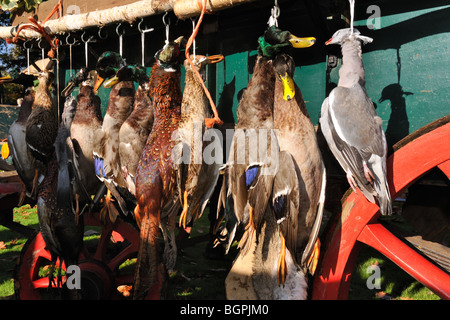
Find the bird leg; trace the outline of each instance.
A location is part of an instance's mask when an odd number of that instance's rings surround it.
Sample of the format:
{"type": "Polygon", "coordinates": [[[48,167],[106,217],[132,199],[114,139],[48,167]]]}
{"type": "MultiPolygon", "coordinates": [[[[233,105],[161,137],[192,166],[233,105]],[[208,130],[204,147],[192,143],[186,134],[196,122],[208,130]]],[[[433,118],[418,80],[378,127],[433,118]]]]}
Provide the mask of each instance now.
{"type": "Polygon", "coordinates": [[[251,242],[252,240],[255,228],[253,217],[253,210],[254,210],[252,206],[249,206],[249,220],[247,226],[245,227],[245,231],[239,243],[238,248],[242,249],[244,255],[246,254],[250,247],[251,246],[246,244],[249,240],[251,242]]]}
{"type": "Polygon", "coordinates": [[[286,254],[286,248],[285,239],[282,233],[280,231],[280,253],[277,266],[277,279],[279,286],[281,283],[283,286],[286,280],[287,270],[285,258],[286,254]]]}
{"type": "Polygon", "coordinates": [[[349,171],[351,170],[348,170],[346,176],[349,184],[352,189],[356,194],[357,192],[356,190],[357,186],[357,185],[353,177],[351,172],[349,171]]]}
{"type": "Polygon", "coordinates": [[[77,192],[75,195],[75,201],[76,205],[75,212],[75,224],[78,225],[79,221],[79,195],[77,192]]]}
{"type": "Polygon", "coordinates": [[[107,194],[105,197],[104,201],[105,201],[104,205],[100,212],[100,218],[103,223],[106,224],[106,216],[108,213],[110,220],[110,221],[114,223],[119,213],[115,207],[113,203],[113,199],[111,197],[111,193],[109,189],[108,188],[107,194]]]}
{"type": "Polygon", "coordinates": [[[309,271],[311,275],[314,275],[315,271],[316,270],[320,254],[320,251],[321,243],[319,239],[317,239],[314,245],[313,251],[312,251],[310,256],[308,259],[307,264],[309,271]]]}
{"type": "Polygon", "coordinates": [[[31,194],[33,198],[37,195],[37,183],[39,175],[39,170],[37,169],[35,169],[35,174],[33,179],[32,188],[31,194]]]}
{"type": "Polygon", "coordinates": [[[373,183],[375,178],[374,177],[373,173],[371,171],[368,167],[366,163],[367,162],[363,162],[364,173],[365,177],[369,183],[373,183]]]}
{"type": "Polygon", "coordinates": [[[186,191],[184,191],[183,198],[183,209],[181,213],[179,221],[179,226],[181,227],[182,225],[185,230],[186,226],[187,219],[188,205],[188,192],[186,191]]]}

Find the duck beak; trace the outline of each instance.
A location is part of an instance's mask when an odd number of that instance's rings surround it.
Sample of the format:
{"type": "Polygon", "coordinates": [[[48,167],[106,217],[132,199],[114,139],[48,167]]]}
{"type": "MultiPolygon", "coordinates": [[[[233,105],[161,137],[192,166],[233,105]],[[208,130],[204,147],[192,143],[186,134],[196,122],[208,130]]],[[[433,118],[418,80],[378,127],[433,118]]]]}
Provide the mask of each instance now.
{"type": "Polygon", "coordinates": [[[291,35],[291,37],[289,40],[289,41],[294,48],[306,48],[311,46],[315,44],[316,40],[314,37],[306,37],[302,38],[291,35]]]}
{"type": "Polygon", "coordinates": [[[289,76],[287,72],[286,72],[284,76],[280,75],[279,76],[283,86],[283,99],[287,101],[290,101],[295,95],[295,87],[293,79],[289,76]]]}
{"type": "Polygon", "coordinates": [[[103,86],[106,88],[110,88],[119,82],[119,77],[117,76],[115,76],[113,77],[108,80],[104,82],[103,86]]]}
{"type": "Polygon", "coordinates": [[[8,75],[9,76],[0,77],[0,84],[4,82],[7,82],[12,80],[12,78],[8,75]]]}
{"type": "Polygon", "coordinates": [[[101,77],[98,75],[97,74],[96,84],[95,82],[94,88],[94,92],[97,93],[98,91],[98,90],[104,81],[105,79],[101,77]]]}
{"type": "Polygon", "coordinates": [[[220,62],[224,59],[224,56],[220,54],[216,55],[208,56],[207,58],[208,64],[214,64],[220,62]]]}
{"type": "Polygon", "coordinates": [[[3,144],[1,148],[1,157],[6,160],[9,157],[10,153],[9,146],[7,142],[3,144]]]}
{"type": "Polygon", "coordinates": [[[334,38],[331,38],[325,42],[325,45],[328,45],[332,43],[333,39],[334,38]]]}
{"type": "Polygon", "coordinates": [[[66,97],[70,95],[73,91],[75,88],[75,86],[73,82],[71,80],[66,87],[65,87],[61,93],[61,96],[66,97]]]}

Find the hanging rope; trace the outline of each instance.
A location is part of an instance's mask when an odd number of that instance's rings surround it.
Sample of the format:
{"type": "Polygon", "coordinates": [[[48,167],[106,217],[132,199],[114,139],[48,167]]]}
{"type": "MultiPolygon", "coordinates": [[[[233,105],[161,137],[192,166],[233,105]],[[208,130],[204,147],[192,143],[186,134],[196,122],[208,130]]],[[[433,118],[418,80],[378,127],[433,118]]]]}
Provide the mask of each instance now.
{"type": "Polygon", "coordinates": [[[353,31],[354,27],[353,29],[354,21],[354,12],[355,0],[349,0],[350,6],[350,25],[351,33],[353,36],[353,31]]]}
{"type": "Polygon", "coordinates": [[[24,41],[19,35],[20,31],[26,29],[30,29],[41,34],[44,39],[50,44],[51,48],[47,55],[52,58],[55,58],[56,49],[59,44],[59,40],[54,36],[50,36],[45,30],[44,25],[55,13],[58,13],[58,18],[62,16],[62,0],[59,1],[52,10],[43,22],[39,23],[34,17],[30,16],[29,15],[28,19],[32,25],[21,25],[17,30],[16,35],[11,39],[6,39],[7,43],[18,43],[19,40],[24,41]]]}
{"type": "MultiPolygon", "coordinates": [[[[199,80],[210,103],[211,108],[213,112],[214,117],[205,119],[205,125],[209,128],[213,127],[215,124],[222,125],[223,121],[219,117],[217,109],[208,89],[207,88],[201,76],[195,67],[190,57],[189,50],[199,30],[204,15],[206,11],[206,6],[207,0],[203,0],[201,9],[201,13],[198,21],[196,26],[187,43],[185,53],[186,58],[194,72],[197,76],[199,80]]],[[[199,3],[200,6],[200,2],[199,3]]]]}

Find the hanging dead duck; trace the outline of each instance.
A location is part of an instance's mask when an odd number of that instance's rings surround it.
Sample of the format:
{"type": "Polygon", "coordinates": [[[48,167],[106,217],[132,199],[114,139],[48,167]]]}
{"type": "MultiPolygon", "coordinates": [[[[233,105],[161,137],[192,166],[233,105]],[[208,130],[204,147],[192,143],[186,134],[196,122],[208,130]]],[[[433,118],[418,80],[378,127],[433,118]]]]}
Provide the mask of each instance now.
{"type": "Polygon", "coordinates": [[[47,71],[43,71],[38,75],[39,85],[36,91],[31,113],[27,120],[26,127],[26,134],[25,139],[33,157],[37,160],[34,180],[33,181],[33,189],[36,190],[39,176],[45,172],[45,168],[48,161],[54,152],[54,143],[56,138],[58,127],[58,120],[56,114],[53,109],[54,108],[52,99],[49,88],[54,79],[53,73],[47,71]]]}
{"type": "Polygon", "coordinates": [[[114,77],[106,85],[107,88],[121,81],[130,81],[137,82],[138,87],[135,93],[134,100],[133,109],[131,113],[122,125],[119,132],[119,148],[120,164],[127,188],[130,193],[135,197],[135,180],[138,163],[152,127],[154,118],[152,102],[149,93],[149,77],[145,68],[139,65],[128,65],[119,69],[114,77]]]}
{"type": "MultiPolygon", "coordinates": [[[[179,189],[180,201],[183,205],[183,210],[180,217],[179,223],[183,228],[192,223],[200,217],[213,191],[219,176],[219,168],[220,164],[216,162],[210,163],[205,157],[204,150],[212,143],[216,142],[214,139],[205,141],[204,136],[213,131],[207,128],[205,124],[205,119],[209,118],[209,103],[201,84],[188,60],[185,60],[184,65],[186,70],[185,83],[181,108],[181,119],[175,140],[178,142],[174,150],[174,155],[178,158],[174,161],[178,163],[177,168],[177,180],[179,189]]],[[[207,56],[197,55],[191,58],[194,66],[200,74],[204,77],[207,65],[216,63],[224,60],[222,55],[206,57],[207,56]]]]}
{"type": "Polygon", "coordinates": [[[382,120],[377,115],[374,107],[365,89],[365,73],[362,60],[361,43],[373,42],[371,38],[362,36],[357,29],[346,28],[336,31],[332,38],[326,42],[327,45],[340,43],[342,52],[342,65],[339,71],[339,79],[338,86],[333,89],[322,105],[320,123],[322,131],[330,149],[347,175],[347,180],[355,193],[358,187],[369,201],[373,203],[377,200],[380,207],[380,211],[383,215],[392,214],[392,202],[386,176],[386,167],[387,145],[385,135],[382,128],[382,120]]]}
{"type": "Polygon", "coordinates": [[[91,203],[91,196],[98,193],[103,185],[95,174],[94,160],[92,156],[94,147],[95,135],[97,130],[101,129],[103,119],[101,113],[101,105],[100,98],[94,94],[94,85],[96,78],[96,72],[82,68],[78,72],[69,82],[63,92],[63,96],[71,97],[70,94],[76,87],[79,87],[79,93],[75,99],[76,107],[76,111],[70,127],[69,156],[69,161],[72,166],[72,170],[74,175],[73,192],[76,203],[76,208],[81,208],[86,204],[91,203]]]}
{"type": "MultiPolygon", "coordinates": [[[[110,93],[107,111],[103,119],[102,128],[96,131],[93,151],[95,170],[97,177],[104,182],[108,189],[108,193],[106,199],[105,207],[109,214],[111,221],[115,221],[118,212],[111,203],[111,199],[110,192],[119,202],[120,207],[125,215],[129,213],[126,205],[118,192],[116,187],[126,188],[126,184],[120,164],[119,145],[119,131],[121,126],[131,113],[132,109],[135,91],[133,81],[121,81],[112,87],[110,93]]],[[[108,51],[102,54],[97,61],[96,70],[98,75],[94,90],[96,92],[104,80],[115,76],[117,70],[125,66],[125,62],[121,56],[117,53],[108,51]]]]}

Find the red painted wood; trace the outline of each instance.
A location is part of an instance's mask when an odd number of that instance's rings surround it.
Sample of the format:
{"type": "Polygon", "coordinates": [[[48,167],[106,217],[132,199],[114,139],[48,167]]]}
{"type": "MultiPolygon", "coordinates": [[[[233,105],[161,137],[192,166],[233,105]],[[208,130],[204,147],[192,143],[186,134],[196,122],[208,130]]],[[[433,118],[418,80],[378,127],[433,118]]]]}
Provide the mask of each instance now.
{"type": "Polygon", "coordinates": [[[445,272],[418,253],[395,236],[379,223],[368,224],[359,235],[358,240],[374,248],[387,257],[418,281],[422,283],[442,298],[446,299],[450,299],[450,275],[445,272]]]}
{"type": "MultiPolygon", "coordinates": [[[[357,241],[367,224],[376,222],[379,213],[377,205],[369,203],[361,193],[356,194],[352,192],[344,201],[340,220],[337,220],[330,230],[325,245],[326,250],[322,252],[321,263],[314,278],[312,299],[340,299],[347,298],[348,285],[354,263],[354,251],[357,245],[357,241]]],[[[398,150],[387,159],[387,174],[391,195],[393,199],[403,190],[428,171],[437,166],[448,176],[450,172],[450,148],[447,147],[450,140],[450,122],[433,130],[418,137],[398,150]]],[[[425,284],[437,288],[440,286],[432,281],[439,281],[435,279],[425,284]]],[[[403,252],[392,252],[392,256],[402,256],[403,252]]],[[[449,293],[444,288],[445,293],[439,292],[446,298],[449,293]]]]}

